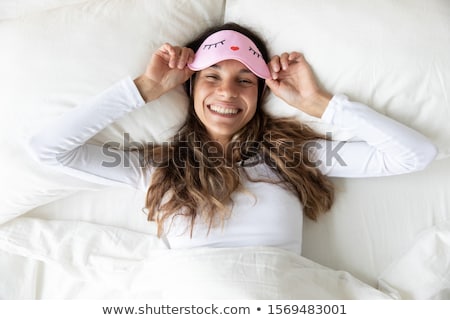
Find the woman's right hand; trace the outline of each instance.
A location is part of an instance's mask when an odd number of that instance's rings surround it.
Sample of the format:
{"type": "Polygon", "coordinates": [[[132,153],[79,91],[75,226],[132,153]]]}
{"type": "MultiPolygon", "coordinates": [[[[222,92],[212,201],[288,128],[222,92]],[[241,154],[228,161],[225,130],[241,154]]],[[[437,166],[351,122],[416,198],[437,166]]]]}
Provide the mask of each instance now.
{"type": "Polygon", "coordinates": [[[188,80],[194,72],[187,67],[187,64],[193,61],[194,57],[194,53],[191,48],[173,46],[167,43],[166,43],[157,50],[152,56],[143,74],[135,80],[136,85],[145,101],[147,102],[156,99],[172,89],[188,80]]]}

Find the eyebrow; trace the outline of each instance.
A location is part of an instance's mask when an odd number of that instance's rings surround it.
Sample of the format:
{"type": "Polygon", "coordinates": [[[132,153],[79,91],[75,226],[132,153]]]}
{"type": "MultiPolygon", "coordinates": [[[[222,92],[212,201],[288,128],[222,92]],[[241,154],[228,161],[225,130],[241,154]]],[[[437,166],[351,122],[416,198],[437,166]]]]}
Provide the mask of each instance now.
{"type": "MultiPolygon", "coordinates": [[[[254,74],[248,69],[244,68],[240,70],[239,73],[249,73],[254,74]]],[[[210,68],[219,69],[220,71],[221,67],[219,65],[215,64],[209,67],[210,68]]]]}

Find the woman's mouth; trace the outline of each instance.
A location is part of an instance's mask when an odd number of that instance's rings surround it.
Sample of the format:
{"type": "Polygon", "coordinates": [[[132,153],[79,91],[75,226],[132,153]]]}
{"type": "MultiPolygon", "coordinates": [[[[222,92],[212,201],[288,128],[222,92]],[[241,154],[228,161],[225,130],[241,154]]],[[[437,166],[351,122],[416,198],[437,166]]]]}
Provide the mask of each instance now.
{"type": "Polygon", "coordinates": [[[219,105],[212,104],[207,106],[209,110],[213,112],[214,113],[224,116],[233,116],[241,112],[241,109],[233,107],[227,107],[220,105],[219,105]]]}

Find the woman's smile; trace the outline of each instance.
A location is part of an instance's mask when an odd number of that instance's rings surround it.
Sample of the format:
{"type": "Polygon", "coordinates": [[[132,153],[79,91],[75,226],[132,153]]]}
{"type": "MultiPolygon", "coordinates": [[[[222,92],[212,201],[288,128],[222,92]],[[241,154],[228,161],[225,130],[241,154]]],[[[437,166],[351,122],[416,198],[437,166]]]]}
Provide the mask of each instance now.
{"type": "Polygon", "coordinates": [[[220,104],[214,103],[216,104],[211,104],[207,106],[210,111],[215,114],[229,118],[233,118],[233,117],[237,116],[238,113],[242,111],[240,108],[232,106],[228,106],[220,104]]]}

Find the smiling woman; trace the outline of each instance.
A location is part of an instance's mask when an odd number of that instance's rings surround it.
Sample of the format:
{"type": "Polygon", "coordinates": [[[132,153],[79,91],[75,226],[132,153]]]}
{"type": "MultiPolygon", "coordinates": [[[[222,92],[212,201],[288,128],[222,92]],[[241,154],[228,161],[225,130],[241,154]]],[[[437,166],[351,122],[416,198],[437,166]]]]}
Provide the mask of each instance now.
{"type": "MultiPolygon", "coordinates": [[[[280,246],[300,253],[302,216],[301,202],[306,204],[304,212],[313,219],[330,208],[333,197],[333,186],[308,157],[308,152],[299,152],[307,143],[323,138],[310,129],[290,119],[274,119],[264,112],[262,105],[265,82],[271,75],[267,50],[261,39],[249,30],[235,24],[227,24],[208,30],[186,46],[196,54],[188,65],[189,69],[197,72],[193,74],[185,87],[191,99],[186,123],[173,138],[168,153],[166,146],[151,148],[148,158],[151,165],[154,158],[158,158],[158,168],[151,171],[152,181],[147,193],[147,206],[150,219],[158,222],[160,235],[165,234],[169,240],[171,247],[249,245],[265,245],[280,246]],[[245,190],[258,200],[253,202],[241,197],[241,190],[245,190]],[[278,194],[275,201],[261,201],[269,194],[278,194]],[[279,201],[289,205],[280,207],[279,201]],[[281,227],[272,230],[273,224],[281,227]],[[251,173],[256,168],[261,172],[251,173]]],[[[185,59],[182,48],[174,47],[173,52],[180,52],[180,60],[185,59]]]]}
{"type": "Polygon", "coordinates": [[[351,102],[343,95],[332,95],[319,87],[311,68],[301,53],[293,52],[269,57],[264,43],[254,32],[232,23],[207,30],[183,48],[165,43],[152,56],[143,74],[134,80],[128,77],[84,104],[68,112],[33,138],[30,144],[38,159],[46,163],[62,167],[67,173],[108,183],[121,183],[147,191],[146,204],[148,219],[157,222],[159,236],[165,237],[171,248],[273,246],[301,253],[303,214],[313,220],[331,208],[334,199],[333,186],[327,176],[362,177],[408,173],[425,168],[435,157],[436,149],[423,135],[386,117],[359,103],[351,102]],[[104,165],[106,156],[104,148],[86,143],[90,138],[110,124],[130,112],[163,95],[183,83],[190,100],[186,122],[168,143],[152,145],[136,152],[119,152],[124,162],[114,167],[104,165]],[[262,106],[266,86],[277,96],[293,107],[330,124],[348,129],[363,141],[352,142],[331,141],[296,120],[269,116],[262,106]]]}

